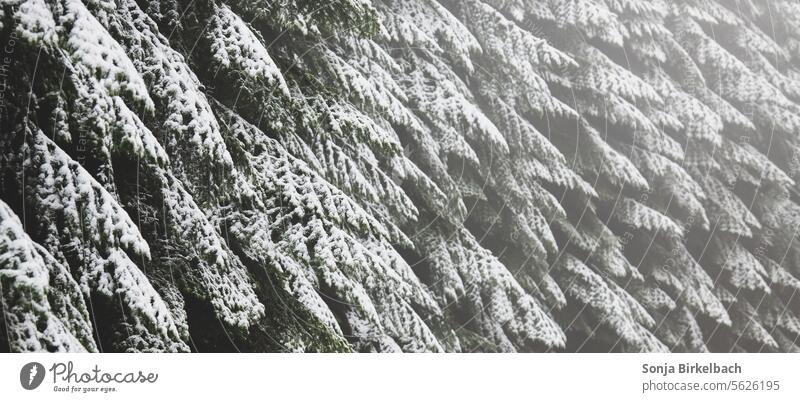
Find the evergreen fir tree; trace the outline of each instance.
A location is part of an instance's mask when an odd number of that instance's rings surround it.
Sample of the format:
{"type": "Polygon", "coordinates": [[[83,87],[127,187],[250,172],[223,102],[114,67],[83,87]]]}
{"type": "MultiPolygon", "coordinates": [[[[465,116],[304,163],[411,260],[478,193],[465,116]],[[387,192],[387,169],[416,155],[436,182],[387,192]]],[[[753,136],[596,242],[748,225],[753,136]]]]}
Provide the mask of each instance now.
{"type": "Polygon", "coordinates": [[[15,44],[0,102],[0,297],[3,315],[0,348],[16,351],[795,351],[800,347],[800,244],[794,240],[800,217],[797,181],[800,165],[800,9],[795,1],[663,0],[342,0],[220,1],[151,0],[1,0],[0,41],[15,44]]]}

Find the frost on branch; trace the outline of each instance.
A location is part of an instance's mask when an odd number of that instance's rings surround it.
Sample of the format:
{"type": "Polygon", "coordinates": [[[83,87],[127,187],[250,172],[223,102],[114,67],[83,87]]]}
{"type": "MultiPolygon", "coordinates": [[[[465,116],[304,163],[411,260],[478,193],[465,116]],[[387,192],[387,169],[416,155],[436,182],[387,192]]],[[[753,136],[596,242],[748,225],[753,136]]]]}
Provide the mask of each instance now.
{"type": "Polygon", "coordinates": [[[5,325],[8,332],[10,349],[15,352],[36,352],[40,351],[57,352],[95,351],[97,347],[92,336],[92,327],[87,309],[78,285],[71,277],[68,269],[42,247],[31,240],[24,230],[18,217],[6,204],[0,201],[0,235],[3,239],[0,243],[0,282],[3,292],[3,305],[5,325]]]}
{"type": "Polygon", "coordinates": [[[144,261],[150,257],[149,246],[141,236],[136,226],[114,197],[79,165],[39,131],[26,125],[23,129],[28,140],[23,147],[26,159],[22,161],[28,198],[32,208],[37,211],[35,222],[35,232],[43,245],[54,257],[74,269],[73,275],[85,297],[93,298],[96,308],[120,309],[117,323],[111,325],[117,347],[139,350],[144,349],[180,351],[188,350],[167,307],[134,260],[144,261]]]}
{"type": "Polygon", "coordinates": [[[800,20],[795,2],[576,0],[334,0],[138,1],[10,0],[0,6],[0,37],[16,39],[0,113],[0,206],[4,324],[13,350],[194,351],[798,351],[800,250],[794,235],[800,220],[796,191],[800,169],[800,70],[800,20]]]}

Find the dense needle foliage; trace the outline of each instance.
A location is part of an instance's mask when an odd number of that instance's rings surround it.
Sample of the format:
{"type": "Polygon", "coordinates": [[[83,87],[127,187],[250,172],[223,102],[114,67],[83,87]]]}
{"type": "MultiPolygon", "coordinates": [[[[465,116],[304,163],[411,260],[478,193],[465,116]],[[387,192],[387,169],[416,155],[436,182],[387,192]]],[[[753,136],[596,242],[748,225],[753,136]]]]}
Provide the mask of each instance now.
{"type": "Polygon", "coordinates": [[[0,40],[3,47],[0,122],[0,351],[797,351],[800,343],[800,242],[794,240],[800,217],[800,4],[790,0],[229,0],[0,0],[0,40]]]}

